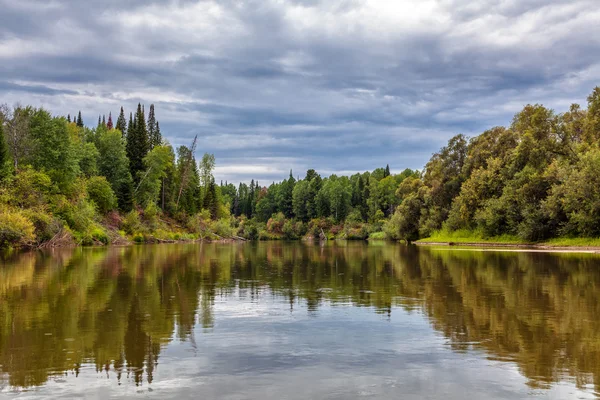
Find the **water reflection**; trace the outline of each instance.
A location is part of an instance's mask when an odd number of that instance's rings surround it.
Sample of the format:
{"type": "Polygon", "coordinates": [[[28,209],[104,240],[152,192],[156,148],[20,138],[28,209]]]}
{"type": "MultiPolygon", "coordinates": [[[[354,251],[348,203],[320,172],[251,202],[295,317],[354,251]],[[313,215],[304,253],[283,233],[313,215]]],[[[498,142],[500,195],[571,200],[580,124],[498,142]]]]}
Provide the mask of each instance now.
{"type": "Polygon", "coordinates": [[[216,244],[143,246],[103,249],[71,249],[4,255],[0,265],[0,369],[11,387],[43,386],[51,377],[67,374],[77,375],[83,364],[93,364],[98,372],[116,376],[119,382],[152,383],[165,345],[174,340],[195,343],[194,329],[199,323],[209,334],[215,322],[214,305],[219,299],[236,297],[252,303],[270,295],[286,300],[290,313],[306,312],[317,317],[323,305],[369,307],[386,319],[397,311],[423,313],[456,353],[481,350],[494,360],[514,362],[532,389],[544,389],[564,379],[572,379],[580,389],[595,384],[597,393],[600,389],[600,257],[592,254],[565,254],[486,252],[408,247],[388,244],[332,243],[325,246],[299,243],[259,243],[232,245],[216,244]]]}

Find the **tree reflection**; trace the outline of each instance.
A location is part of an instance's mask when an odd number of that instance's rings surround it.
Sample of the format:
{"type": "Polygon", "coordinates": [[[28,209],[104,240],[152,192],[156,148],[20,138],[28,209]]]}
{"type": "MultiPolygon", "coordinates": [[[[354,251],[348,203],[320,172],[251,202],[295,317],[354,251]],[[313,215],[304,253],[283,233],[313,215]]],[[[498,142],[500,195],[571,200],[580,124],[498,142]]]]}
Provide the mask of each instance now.
{"type": "Polygon", "coordinates": [[[493,359],[515,362],[532,387],[545,387],[566,377],[574,377],[579,387],[600,382],[600,323],[596,317],[600,311],[600,256],[571,254],[484,252],[355,243],[330,243],[324,246],[299,243],[251,243],[239,244],[164,245],[101,249],[65,249],[43,252],[5,255],[0,262],[0,368],[8,377],[10,385],[20,387],[42,385],[52,376],[69,372],[77,375],[81,364],[93,362],[98,370],[138,384],[151,383],[163,346],[173,340],[194,340],[197,324],[210,331],[214,325],[214,299],[238,297],[252,301],[267,295],[285,299],[291,312],[307,312],[317,315],[323,304],[371,307],[376,312],[390,316],[398,306],[409,312],[422,312],[436,329],[445,335],[454,351],[483,350],[493,359]]]}

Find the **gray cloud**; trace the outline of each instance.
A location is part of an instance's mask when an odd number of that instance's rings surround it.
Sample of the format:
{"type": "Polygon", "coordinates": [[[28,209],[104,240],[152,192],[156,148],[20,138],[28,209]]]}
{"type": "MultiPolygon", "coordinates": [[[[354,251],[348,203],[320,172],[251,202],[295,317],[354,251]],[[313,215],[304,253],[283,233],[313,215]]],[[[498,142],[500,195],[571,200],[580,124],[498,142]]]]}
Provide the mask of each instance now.
{"type": "Polygon", "coordinates": [[[195,134],[199,135],[199,152],[214,152],[217,158],[217,179],[236,181],[256,178],[264,182],[285,178],[290,168],[302,176],[310,166],[325,174],[369,170],[389,163],[393,170],[422,167],[431,154],[456,133],[474,135],[494,125],[506,124],[524,104],[539,102],[563,112],[572,101],[582,103],[600,79],[600,13],[595,0],[518,1],[514,0],[441,0],[394,2],[383,0],[307,0],[135,1],[124,3],[114,0],[91,1],[55,0],[49,2],[0,0],[0,102],[41,104],[56,113],[65,114],[80,110],[91,125],[98,114],[117,113],[120,106],[132,111],[138,102],[155,103],[162,130],[173,145],[189,144],[195,134]]]}

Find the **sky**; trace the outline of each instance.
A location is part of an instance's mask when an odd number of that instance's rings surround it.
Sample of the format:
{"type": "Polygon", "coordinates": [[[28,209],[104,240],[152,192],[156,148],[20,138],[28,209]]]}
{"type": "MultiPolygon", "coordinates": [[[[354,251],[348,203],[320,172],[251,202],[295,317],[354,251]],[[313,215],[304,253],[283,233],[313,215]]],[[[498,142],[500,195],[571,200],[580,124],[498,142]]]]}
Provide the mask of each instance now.
{"type": "Polygon", "coordinates": [[[216,156],[215,178],[235,183],[252,179],[265,183],[287,178],[290,170],[301,178],[309,167],[324,175],[353,173],[390,165],[392,172],[423,168],[429,157],[459,132],[472,137],[493,126],[510,124],[513,115],[529,103],[540,103],[564,113],[572,102],[586,105],[586,98],[600,82],[600,7],[597,0],[202,0],[0,0],[0,103],[40,105],[61,116],[82,111],[84,122],[94,127],[100,113],[116,117],[122,105],[129,114],[139,103],[154,104],[163,135],[173,146],[189,145],[198,134],[197,159],[206,151],[216,156]]]}

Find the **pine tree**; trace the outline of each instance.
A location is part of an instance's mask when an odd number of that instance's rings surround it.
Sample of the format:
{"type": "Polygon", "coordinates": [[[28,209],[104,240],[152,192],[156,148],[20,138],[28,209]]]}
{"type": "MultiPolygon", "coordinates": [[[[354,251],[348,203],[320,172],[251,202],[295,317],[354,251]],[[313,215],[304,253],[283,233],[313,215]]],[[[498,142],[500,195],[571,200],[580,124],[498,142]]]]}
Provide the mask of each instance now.
{"type": "Polygon", "coordinates": [[[389,175],[390,177],[390,171],[389,164],[387,164],[384,172],[384,178],[388,177],[389,175]]]}
{"type": "Polygon", "coordinates": [[[139,172],[144,170],[143,160],[150,149],[150,146],[147,135],[145,120],[142,109],[141,104],[138,104],[138,109],[134,120],[132,126],[128,131],[126,147],[128,156],[130,163],[130,169],[134,182],[135,187],[139,182],[140,177],[138,175],[139,172]]]}
{"type": "Polygon", "coordinates": [[[68,123],[71,123],[71,119],[70,114],[68,114],[67,119],[68,123]]]}
{"type": "Polygon", "coordinates": [[[105,115],[103,115],[102,118],[102,126],[106,128],[107,127],[105,115]]]}
{"type": "Polygon", "coordinates": [[[112,116],[110,111],[109,114],[109,115],[107,123],[107,128],[110,130],[112,130],[114,126],[113,125],[112,116]]]}
{"type": "Polygon", "coordinates": [[[219,206],[218,201],[216,190],[216,186],[213,178],[208,186],[207,191],[204,197],[203,206],[202,208],[210,211],[211,217],[212,219],[216,219],[218,216],[218,210],[219,206]]]}
{"type": "Polygon", "coordinates": [[[127,136],[130,136],[128,135],[133,134],[134,128],[133,117],[131,112],[130,111],[130,116],[127,131],[127,136]]]}
{"type": "Polygon", "coordinates": [[[101,116],[100,114],[98,118],[98,122],[97,126],[98,128],[101,127],[102,123],[101,116]]]}
{"type": "Polygon", "coordinates": [[[155,137],[155,142],[158,145],[162,144],[162,136],[159,125],[159,123],[157,120],[156,124],[155,133],[154,131],[155,137]]]}
{"type": "Polygon", "coordinates": [[[84,125],[82,118],[81,111],[78,112],[77,122],[77,126],[79,127],[83,127],[84,125]]]}
{"type": "Polygon", "coordinates": [[[154,134],[156,121],[155,120],[154,106],[155,105],[151,104],[148,116],[147,123],[147,130],[150,143],[150,147],[152,148],[155,146],[154,141],[154,134]]]}
{"type": "Polygon", "coordinates": [[[120,130],[123,135],[127,134],[126,133],[127,127],[127,121],[126,121],[123,107],[121,107],[120,113],[116,123],[116,129],[120,130]]]}

